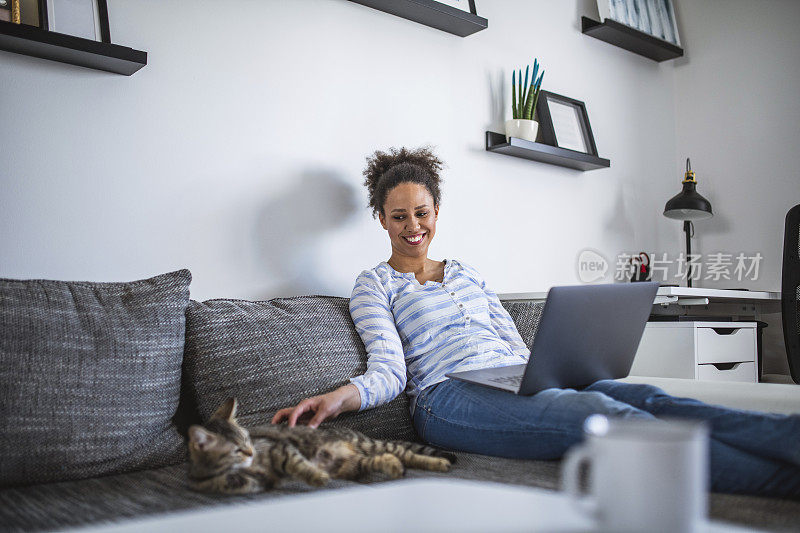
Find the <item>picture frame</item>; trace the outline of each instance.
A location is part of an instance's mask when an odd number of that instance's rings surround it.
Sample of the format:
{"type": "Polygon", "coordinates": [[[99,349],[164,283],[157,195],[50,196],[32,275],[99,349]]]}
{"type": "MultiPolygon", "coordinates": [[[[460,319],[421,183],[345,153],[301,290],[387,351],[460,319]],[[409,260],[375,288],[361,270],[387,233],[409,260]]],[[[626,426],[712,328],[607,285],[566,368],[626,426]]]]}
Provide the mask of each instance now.
{"type": "Polygon", "coordinates": [[[599,156],[584,102],[548,91],[541,89],[536,110],[539,125],[541,143],[591,155],[599,156]]]}
{"type": "Polygon", "coordinates": [[[11,18],[10,22],[35,27],[46,30],[47,28],[47,21],[44,0],[11,0],[7,3],[11,6],[11,18]]]}
{"type": "Polygon", "coordinates": [[[597,0],[598,10],[601,22],[609,18],[655,37],[679,46],[681,43],[674,9],[673,0],[597,0]]]}
{"type": "Polygon", "coordinates": [[[475,3],[475,0],[434,0],[438,3],[446,5],[472,14],[477,15],[475,3]]]}
{"type": "Polygon", "coordinates": [[[73,36],[107,43],[111,43],[108,13],[107,0],[39,0],[46,5],[45,10],[48,30],[73,36]]]}

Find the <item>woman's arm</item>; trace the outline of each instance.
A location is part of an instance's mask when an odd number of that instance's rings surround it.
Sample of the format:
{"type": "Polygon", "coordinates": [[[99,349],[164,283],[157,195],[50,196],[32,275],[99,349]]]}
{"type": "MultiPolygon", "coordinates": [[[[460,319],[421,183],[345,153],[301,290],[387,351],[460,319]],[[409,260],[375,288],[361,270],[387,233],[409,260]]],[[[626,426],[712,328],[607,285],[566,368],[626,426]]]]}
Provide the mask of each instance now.
{"type": "Polygon", "coordinates": [[[389,300],[378,281],[364,271],[357,280],[350,301],[350,311],[356,329],[363,341],[368,354],[367,371],[362,375],[351,379],[351,383],[326,394],[305,399],[293,407],[281,409],[272,419],[273,425],[287,419],[289,426],[294,426],[302,415],[313,415],[308,425],[315,428],[325,420],[332,419],[344,412],[372,408],[392,400],[404,390],[406,383],[406,369],[403,349],[389,305],[389,300]]]}
{"type": "Polygon", "coordinates": [[[360,410],[376,407],[390,401],[396,397],[405,389],[407,372],[403,348],[390,307],[389,298],[380,282],[369,271],[365,271],[358,278],[352,293],[349,306],[354,325],[364,344],[367,352],[367,371],[362,375],[351,379],[351,383],[357,387],[361,397],[360,410]]]}
{"type": "Polygon", "coordinates": [[[335,418],[344,412],[358,410],[362,402],[357,388],[351,383],[326,394],[320,395],[305,399],[293,407],[281,409],[274,416],[271,422],[276,425],[286,419],[290,427],[295,426],[299,418],[305,414],[306,416],[313,415],[308,425],[313,428],[318,427],[323,421],[335,418]]]}

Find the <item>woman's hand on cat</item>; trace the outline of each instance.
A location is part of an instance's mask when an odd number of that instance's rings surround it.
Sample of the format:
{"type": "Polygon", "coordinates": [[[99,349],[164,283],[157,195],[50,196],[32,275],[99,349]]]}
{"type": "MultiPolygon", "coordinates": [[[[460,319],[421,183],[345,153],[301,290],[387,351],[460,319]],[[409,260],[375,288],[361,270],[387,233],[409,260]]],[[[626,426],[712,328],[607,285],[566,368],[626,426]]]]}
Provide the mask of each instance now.
{"type": "Polygon", "coordinates": [[[287,419],[289,427],[295,426],[298,421],[303,422],[300,418],[306,419],[311,418],[307,425],[313,428],[317,427],[326,420],[332,419],[345,412],[359,409],[361,401],[359,391],[352,383],[328,393],[304,399],[295,406],[279,410],[272,419],[272,424],[278,424],[287,419]]]}

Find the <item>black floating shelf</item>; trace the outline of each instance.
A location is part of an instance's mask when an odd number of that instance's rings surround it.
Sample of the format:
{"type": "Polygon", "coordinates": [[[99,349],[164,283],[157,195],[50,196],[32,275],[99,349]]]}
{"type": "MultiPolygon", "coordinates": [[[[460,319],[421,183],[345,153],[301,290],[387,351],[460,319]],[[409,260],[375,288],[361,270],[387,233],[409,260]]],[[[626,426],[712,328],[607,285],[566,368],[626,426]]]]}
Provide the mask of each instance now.
{"type": "Polygon", "coordinates": [[[431,0],[351,0],[352,2],[366,6],[422,24],[459,36],[464,37],[488,28],[488,20],[471,13],[431,0]]]}
{"type": "Polygon", "coordinates": [[[109,43],[95,41],[40,29],[36,27],[0,21],[0,50],[12,52],[119,74],[130,75],[147,65],[147,52],[109,43]]]}
{"type": "Polygon", "coordinates": [[[508,141],[504,134],[486,131],[486,150],[493,152],[551,164],[584,171],[610,167],[610,161],[593,155],[512,137],[508,141]]]}
{"type": "Polygon", "coordinates": [[[584,16],[582,16],[582,33],[659,62],[676,58],[684,55],[683,49],[671,43],[608,18],[602,23],[584,16]]]}

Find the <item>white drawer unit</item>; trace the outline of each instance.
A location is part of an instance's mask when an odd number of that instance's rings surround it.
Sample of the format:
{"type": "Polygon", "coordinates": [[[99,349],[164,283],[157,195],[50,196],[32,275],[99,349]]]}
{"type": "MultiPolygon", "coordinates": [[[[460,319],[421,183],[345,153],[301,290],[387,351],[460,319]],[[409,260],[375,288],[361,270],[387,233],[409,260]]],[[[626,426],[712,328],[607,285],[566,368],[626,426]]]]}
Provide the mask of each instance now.
{"type": "Polygon", "coordinates": [[[732,381],[757,382],[757,331],[755,322],[648,322],[637,352],[630,374],[636,376],[672,377],[716,381],[732,381]]]}
{"type": "Polygon", "coordinates": [[[697,379],[709,381],[731,381],[752,382],[756,381],[755,375],[757,366],[755,362],[737,362],[739,363],[719,364],[709,364],[697,365],[698,372],[697,379]]]}

